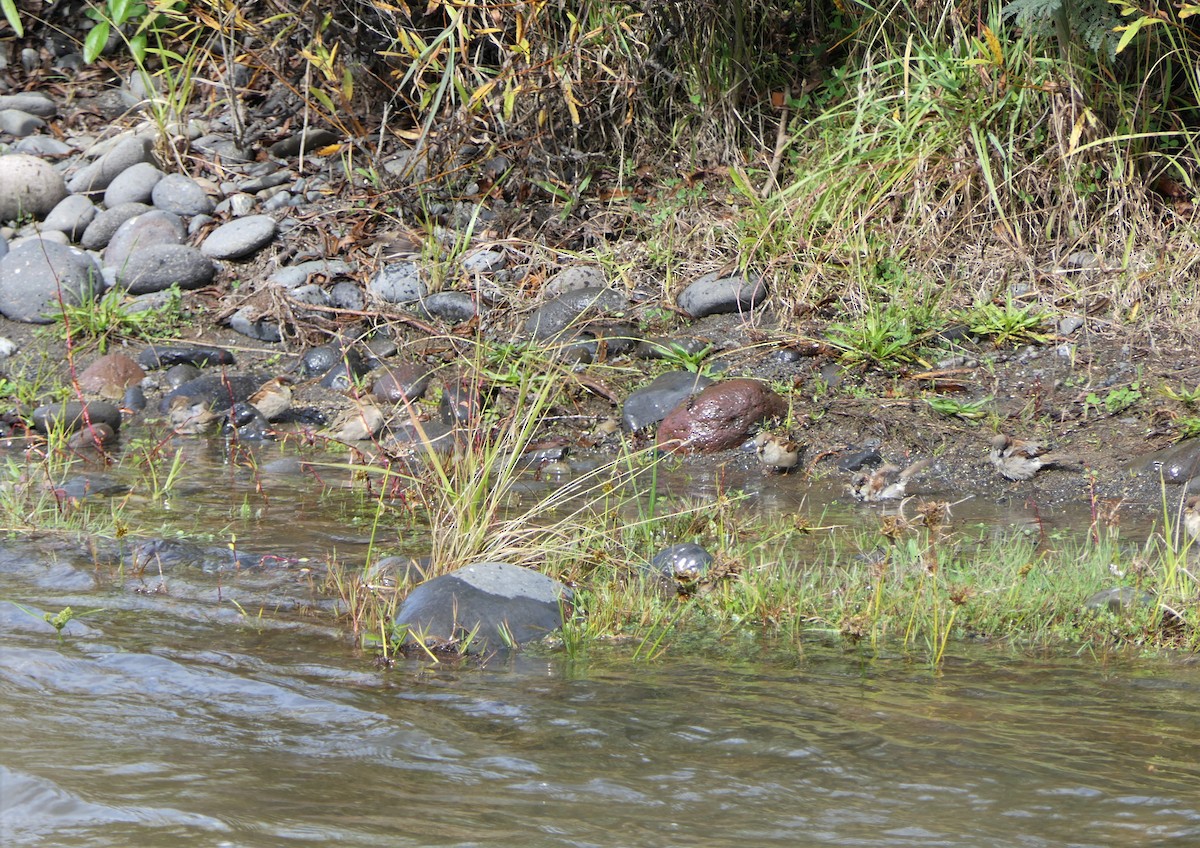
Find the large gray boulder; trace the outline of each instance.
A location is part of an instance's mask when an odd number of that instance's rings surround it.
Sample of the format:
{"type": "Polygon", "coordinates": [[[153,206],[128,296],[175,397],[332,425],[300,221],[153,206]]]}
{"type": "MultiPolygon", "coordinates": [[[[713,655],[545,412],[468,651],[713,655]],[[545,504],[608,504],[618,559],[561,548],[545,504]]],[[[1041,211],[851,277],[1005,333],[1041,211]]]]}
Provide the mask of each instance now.
{"type": "Polygon", "coordinates": [[[559,582],[530,569],[501,562],[483,562],[464,567],[421,584],[410,594],[396,615],[397,626],[408,628],[407,644],[421,643],[430,648],[466,648],[471,652],[509,647],[541,638],[562,627],[564,606],[570,599],[570,590],[559,582]]]}
{"type": "Polygon", "coordinates": [[[49,213],[67,194],[66,185],[61,175],[49,164],[36,157],[24,154],[9,154],[0,157],[0,223],[15,220],[23,216],[30,216],[40,219],[49,213]]]}
{"type": "Polygon", "coordinates": [[[102,287],[101,271],[91,256],[80,250],[50,241],[37,239],[21,243],[0,261],[0,312],[11,320],[28,323],[50,323],[52,314],[59,311],[62,304],[75,306],[94,300],[102,287]]]}

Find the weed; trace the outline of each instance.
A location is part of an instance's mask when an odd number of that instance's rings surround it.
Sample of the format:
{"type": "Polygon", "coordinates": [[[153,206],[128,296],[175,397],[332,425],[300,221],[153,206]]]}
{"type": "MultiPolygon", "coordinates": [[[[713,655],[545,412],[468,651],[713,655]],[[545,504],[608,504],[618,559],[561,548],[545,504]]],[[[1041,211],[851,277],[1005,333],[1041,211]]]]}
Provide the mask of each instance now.
{"type": "Polygon", "coordinates": [[[167,337],[177,332],[184,322],[182,307],[182,296],[178,287],[173,287],[165,304],[156,308],[135,310],[130,308],[125,299],[126,295],[123,289],[113,288],[94,302],[75,305],[64,302],[61,309],[52,316],[52,321],[57,327],[58,337],[64,340],[80,340],[96,343],[102,354],[111,342],[120,339],[150,340],[167,337]]]}
{"type": "Polygon", "coordinates": [[[865,362],[881,367],[893,367],[912,360],[917,339],[912,329],[907,315],[895,309],[884,309],[874,308],[852,323],[836,323],[830,326],[829,335],[831,342],[842,351],[843,359],[849,362],[865,362]]]}
{"type": "Polygon", "coordinates": [[[1012,300],[1008,300],[1002,307],[990,302],[979,304],[963,316],[963,321],[973,334],[988,338],[997,346],[1003,346],[1009,344],[1030,343],[1045,344],[1049,338],[1041,331],[1044,322],[1035,305],[1017,306],[1012,300]]]}
{"type": "Polygon", "coordinates": [[[975,401],[968,401],[945,397],[930,397],[925,399],[930,408],[937,413],[950,417],[956,417],[969,421],[977,421],[985,418],[990,414],[989,405],[993,399],[992,395],[975,401]]]}
{"type": "Polygon", "coordinates": [[[1102,399],[1096,392],[1089,393],[1085,400],[1085,406],[1097,409],[1103,408],[1110,415],[1117,415],[1127,410],[1139,402],[1143,397],[1139,382],[1135,381],[1131,384],[1113,389],[1106,393],[1102,399]]]}

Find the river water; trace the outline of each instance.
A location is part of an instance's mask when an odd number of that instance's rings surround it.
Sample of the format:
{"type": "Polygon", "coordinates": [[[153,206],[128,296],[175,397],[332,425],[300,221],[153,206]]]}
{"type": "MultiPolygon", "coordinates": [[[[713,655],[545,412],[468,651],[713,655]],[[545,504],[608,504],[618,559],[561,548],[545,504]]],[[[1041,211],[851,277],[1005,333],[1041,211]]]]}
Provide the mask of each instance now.
{"type": "MultiPolygon", "coordinates": [[[[256,571],[120,571],[49,539],[0,544],[0,845],[7,846],[620,846],[1200,846],[1200,666],[1178,659],[1007,656],[992,649],[954,648],[939,673],[893,656],[869,657],[831,645],[704,646],[638,661],[629,647],[591,647],[582,658],[547,649],[455,665],[406,660],[380,668],[335,629],[299,560],[256,571]],[[43,618],[69,605],[76,615],[59,634],[43,618]]],[[[176,498],[173,511],[210,499],[243,516],[242,540],[296,544],[296,506],[317,490],[295,479],[276,488],[302,494],[245,500],[262,486],[263,475],[226,468],[223,482],[176,498]]],[[[362,532],[344,530],[330,545],[362,545],[362,532]]]]}

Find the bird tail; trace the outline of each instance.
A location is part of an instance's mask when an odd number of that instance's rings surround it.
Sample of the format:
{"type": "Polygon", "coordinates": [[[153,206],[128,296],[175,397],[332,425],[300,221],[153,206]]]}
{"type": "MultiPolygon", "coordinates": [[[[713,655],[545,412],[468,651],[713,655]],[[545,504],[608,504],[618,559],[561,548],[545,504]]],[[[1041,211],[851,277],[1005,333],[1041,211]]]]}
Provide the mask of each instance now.
{"type": "Polygon", "coordinates": [[[933,462],[932,457],[917,461],[900,472],[900,478],[906,480],[919,473],[927,469],[933,462]]]}
{"type": "Polygon", "coordinates": [[[1084,464],[1081,459],[1073,455],[1062,453],[1047,453],[1038,458],[1042,464],[1043,467],[1050,466],[1063,470],[1069,470],[1078,471],[1083,470],[1084,464]]]}

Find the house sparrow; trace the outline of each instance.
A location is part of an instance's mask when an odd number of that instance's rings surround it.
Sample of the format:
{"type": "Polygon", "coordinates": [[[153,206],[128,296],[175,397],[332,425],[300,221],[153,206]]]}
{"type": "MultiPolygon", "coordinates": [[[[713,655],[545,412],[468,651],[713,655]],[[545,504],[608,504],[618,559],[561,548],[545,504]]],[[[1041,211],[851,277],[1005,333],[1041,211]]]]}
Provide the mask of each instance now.
{"type": "Polygon", "coordinates": [[[755,451],[764,473],[786,473],[792,469],[798,464],[803,448],[794,441],[766,431],[761,431],[754,440],[755,451]]]}
{"type": "Polygon", "coordinates": [[[1200,542],[1200,495],[1193,495],[1187,499],[1183,513],[1183,525],[1190,537],[1196,542],[1200,542]]]}
{"type": "Polygon", "coordinates": [[[167,419],[174,432],[181,435],[194,435],[203,433],[211,427],[221,416],[213,412],[206,401],[184,396],[177,396],[171,400],[167,413],[167,419]]]}
{"type": "Polygon", "coordinates": [[[269,421],[276,421],[286,413],[291,407],[292,393],[290,386],[293,380],[290,376],[282,375],[265,382],[259,389],[248,398],[248,402],[253,406],[269,421]]]}
{"type": "Polygon", "coordinates": [[[869,502],[904,498],[907,482],[913,476],[929,467],[932,463],[932,459],[927,458],[914,463],[902,470],[896,465],[886,464],[871,472],[860,472],[853,477],[850,485],[852,494],[859,500],[869,502]]]}
{"type": "Polygon", "coordinates": [[[1019,481],[1030,480],[1042,467],[1080,465],[1079,460],[1069,455],[1054,453],[1047,453],[1047,448],[1039,442],[1015,439],[1003,434],[999,434],[991,439],[990,461],[1001,475],[1008,480],[1019,481]]]}
{"type": "Polygon", "coordinates": [[[331,428],[335,440],[345,442],[360,441],[372,438],[383,426],[385,419],[384,413],[377,407],[371,404],[356,403],[339,418],[331,428]]]}

